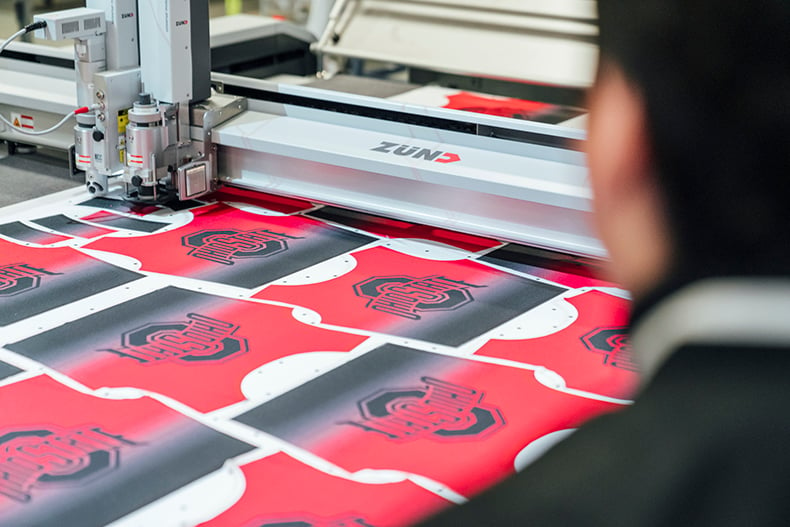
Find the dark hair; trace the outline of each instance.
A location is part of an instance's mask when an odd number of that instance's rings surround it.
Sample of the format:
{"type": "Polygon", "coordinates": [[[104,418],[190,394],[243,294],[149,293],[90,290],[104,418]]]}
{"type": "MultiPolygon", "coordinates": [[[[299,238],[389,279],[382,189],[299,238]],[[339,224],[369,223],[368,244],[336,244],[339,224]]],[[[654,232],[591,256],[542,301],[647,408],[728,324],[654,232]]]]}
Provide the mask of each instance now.
{"type": "Polygon", "coordinates": [[[616,63],[644,96],[658,182],[668,207],[671,234],[676,248],[675,272],[699,274],[790,274],[790,0],[599,0],[601,64],[616,63]]]}

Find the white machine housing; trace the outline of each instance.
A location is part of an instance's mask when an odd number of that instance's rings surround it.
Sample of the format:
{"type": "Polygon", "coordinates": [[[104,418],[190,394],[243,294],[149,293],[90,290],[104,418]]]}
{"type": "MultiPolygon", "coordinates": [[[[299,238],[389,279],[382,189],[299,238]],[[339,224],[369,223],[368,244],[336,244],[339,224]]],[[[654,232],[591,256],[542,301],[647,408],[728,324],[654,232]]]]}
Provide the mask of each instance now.
{"type": "Polygon", "coordinates": [[[167,0],[139,0],[139,22],[144,37],[140,42],[140,56],[143,90],[152,94],[160,101],[171,104],[202,100],[210,96],[210,69],[206,57],[210,54],[208,25],[205,15],[208,11],[208,0],[167,0]],[[193,16],[192,12],[204,14],[203,17],[193,16]],[[205,9],[200,10],[200,4],[204,5],[205,9]]]}
{"type": "Polygon", "coordinates": [[[36,37],[52,40],[78,39],[100,35],[106,32],[104,14],[101,10],[85,8],[76,8],[40,15],[34,17],[34,22],[46,22],[47,27],[36,30],[36,37]]]}
{"type": "Polygon", "coordinates": [[[138,67],[139,63],[137,16],[137,0],[87,0],[86,5],[90,8],[104,10],[106,22],[106,44],[107,70],[119,70],[138,67]]]}

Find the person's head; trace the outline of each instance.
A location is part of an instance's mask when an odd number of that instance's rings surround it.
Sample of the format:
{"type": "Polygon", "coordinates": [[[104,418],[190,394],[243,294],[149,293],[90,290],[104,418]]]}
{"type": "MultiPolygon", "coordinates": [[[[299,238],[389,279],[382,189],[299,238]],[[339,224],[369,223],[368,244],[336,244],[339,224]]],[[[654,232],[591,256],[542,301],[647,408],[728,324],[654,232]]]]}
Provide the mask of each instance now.
{"type": "Polygon", "coordinates": [[[680,273],[690,278],[726,274],[790,274],[790,0],[598,0],[601,57],[598,78],[590,97],[589,163],[599,231],[610,252],[615,277],[639,297],[671,273],[680,273]]]}

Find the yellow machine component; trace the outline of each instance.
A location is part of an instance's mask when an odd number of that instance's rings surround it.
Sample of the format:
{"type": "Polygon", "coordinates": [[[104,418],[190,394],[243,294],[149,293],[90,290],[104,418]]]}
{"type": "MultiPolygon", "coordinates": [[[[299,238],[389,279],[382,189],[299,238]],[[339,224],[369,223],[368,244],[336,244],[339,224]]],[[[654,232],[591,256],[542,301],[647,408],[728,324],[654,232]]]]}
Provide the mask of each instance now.
{"type": "Polygon", "coordinates": [[[225,0],[225,15],[231,15],[238,14],[242,13],[242,0],[225,0]]]}
{"type": "Polygon", "coordinates": [[[121,164],[125,164],[125,134],[126,128],[129,122],[128,114],[128,110],[129,109],[118,111],[117,123],[118,125],[119,143],[118,147],[119,155],[119,159],[121,164]]]}

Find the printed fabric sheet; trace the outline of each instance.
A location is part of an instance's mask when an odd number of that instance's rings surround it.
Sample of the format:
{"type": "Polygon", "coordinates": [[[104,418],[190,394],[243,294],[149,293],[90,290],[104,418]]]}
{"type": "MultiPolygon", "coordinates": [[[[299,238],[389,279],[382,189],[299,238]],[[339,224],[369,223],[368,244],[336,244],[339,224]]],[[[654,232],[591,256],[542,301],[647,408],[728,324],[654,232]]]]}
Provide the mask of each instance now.
{"type": "Polygon", "coordinates": [[[597,415],[624,408],[637,387],[638,375],[625,334],[629,303],[624,292],[586,272],[514,258],[518,248],[495,240],[316,204],[297,199],[227,187],[204,199],[171,206],[139,206],[111,196],[97,198],[75,188],[28,206],[0,209],[0,525],[283,527],[405,527],[465,501],[529,465],[548,446],[597,415]]]}

